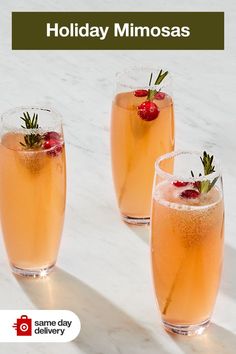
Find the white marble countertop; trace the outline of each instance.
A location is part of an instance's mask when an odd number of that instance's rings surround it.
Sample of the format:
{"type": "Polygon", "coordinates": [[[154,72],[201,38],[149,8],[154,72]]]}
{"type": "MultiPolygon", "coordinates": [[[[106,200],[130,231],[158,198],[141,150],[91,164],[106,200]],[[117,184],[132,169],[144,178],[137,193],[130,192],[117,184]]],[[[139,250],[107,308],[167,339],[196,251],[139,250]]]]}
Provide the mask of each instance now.
{"type": "Polygon", "coordinates": [[[234,100],[236,89],[236,24],[236,5],[235,0],[181,1],[181,6],[174,0],[145,1],[79,0],[47,0],[43,1],[5,0],[0,3],[0,112],[23,104],[51,104],[64,116],[67,151],[68,190],[66,218],[57,270],[46,280],[18,280],[10,272],[2,239],[0,245],[0,308],[5,309],[32,309],[37,308],[70,309],[79,315],[82,323],[81,335],[73,342],[65,344],[0,344],[0,353],[13,354],[60,353],[75,354],[179,354],[183,353],[224,354],[234,354],[236,349],[236,283],[235,279],[236,259],[236,210],[235,206],[236,184],[236,167],[234,154],[236,149],[236,119],[234,100]],[[115,72],[136,64],[168,67],[172,71],[175,81],[176,143],[177,148],[197,149],[208,148],[220,157],[223,167],[226,208],[226,239],[224,272],[211,326],[204,336],[192,338],[173,337],[167,334],[160,325],[160,317],[155,304],[150,272],[148,228],[131,228],[120,221],[114,194],[111,175],[109,147],[109,130],[110,112],[115,72]],[[11,11],[41,11],[47,11],[226,11],[226,51],[18,51],[11,51],[11,11]]]}

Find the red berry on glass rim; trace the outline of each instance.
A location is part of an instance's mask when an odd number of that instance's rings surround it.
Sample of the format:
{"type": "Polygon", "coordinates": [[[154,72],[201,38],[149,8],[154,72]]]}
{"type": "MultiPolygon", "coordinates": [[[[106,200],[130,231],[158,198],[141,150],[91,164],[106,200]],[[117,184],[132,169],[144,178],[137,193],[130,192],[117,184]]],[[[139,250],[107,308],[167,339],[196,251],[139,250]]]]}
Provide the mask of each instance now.
{"type": "Polygon", "coordinates": [[[159,100],[163,100],[165,98],[166,94],[163,92],[160,91],[156,93],[154,97],[155,99],[159,100]]]}
{"type": "Polygon", "coordinates": [[[50,139],[46,140],[43,144],[43,148],[46,150],[50,149],[58,144],[58,140],[54,139],[50,139]]]}
{"type": "Polygon", "coordinates": [[[148,94],[148,90],[140,89],[135,91],[134,90],[134,95],[137,97],[146,97],[148,94]]]}
{"type": "Polygon", "coordinates": [[[191,189],[186,189],[188,190],[184,190],[180,195],[180,197],[187,199],[195,199],[199,197],[200,193],[199,191],[191,189]]]}
{"type": "Polygon", "coordinates": [[[193,186],[198,189],[199,189],[199,188],[201,184],[201,182],[199,181],[195,181],[194,183],[193,181],[193,186]]]}
{"type": "Polygon", "coordinates": [[[48,151],[48,154],[52,156],[58,156],[62,151],[62,146],[61,144],[57,144],[52,150],[48,151]]]}
{"type": "Polygon", "coordinates": [[[188,185],[190,183],[188,182],[178,181],[174,181],[173,184],[175,187],[183,187],[188,185]]]}
{"type": "Polygon", "coordinates": [[[49,149],[51,150],[47,152],[47,154],[53,156],[57,156],[61,153],[62,149],[62,145],[58,140],[54,139],[48,139],[50,140],[46,140],[43,144],[43,148],[46,150],[50,150],[49,149]]]}
{"type": "Polygon", "coordinates": [[[44,140],[47,141],[51,139],[58,140],[62,139],[61,138],[61,135],[58,133],[54,131],[51,131],[44,134],[44,140]]]}
{"type": "Polygon", "coordinates": [[[157,118],[160,112],[160,111],[158,107],[154,102],[150,101],[146,101],[142,103],[138,106],[138,113],[141,118],[146,121],[151,121],[157,118]]]}

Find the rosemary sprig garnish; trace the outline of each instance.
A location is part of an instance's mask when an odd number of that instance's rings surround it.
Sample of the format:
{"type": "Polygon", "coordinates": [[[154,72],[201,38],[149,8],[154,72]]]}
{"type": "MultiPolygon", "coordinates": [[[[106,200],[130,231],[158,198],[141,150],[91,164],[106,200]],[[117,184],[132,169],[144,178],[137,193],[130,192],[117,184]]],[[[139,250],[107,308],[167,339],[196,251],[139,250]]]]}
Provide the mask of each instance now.
{"type": "MultiPolygon", "coordinates": [[[[21,145],[25,148],[29,149],[36,148],[40,148],[42,144],[42,137],[40,134],[30,133],[31,134],[26,134],[24,137],[24,141],[25,143],[20,142],[21,145]]],[[[39,129],[38,120],[38,114],[36,114],[34,113],[32,118],[31,118],[29,113],[24,111],[23,116],[24,117],[20,117],[24,122],[25,125],[21,125],[22,128],[25,129],[39,129]]]]}
{"type": "MultiPolygon", "coordinates": [[[[161,83],[165,78],[168,75],[168,71],[165,72],[161,69],[154,83],[155,87],[156,85],[160,85],[161,83]]],[[[160,88],[158,91],[155,89],[154,90],[150,89],[149,88],[148,93],[147,99],[151,101],[153,100],[155,95],[157,95],[155,94],[161,90],[160,88]]],[[[149,82],[149,86],[150,86],[152,81],[153,74],[152,72],[150,78],[149,82]]]]}
{"type": "Polygon", "coordinates": [[[168,74],[168,71],[164,72],[163,73],[161,69],[156,80],[154,84],[155,85],[160,85],[161,83],[168,74]]]}
{"type": "MultiPolygon", "coordinates": [[[[203,165],[204,170],[204,174],[205,176],[209,175],[214,172],[215,172],[215,167],[213,164],[214,157],[213,155],[211,156],[205,151],[204,150],[202,158],[201,156],[200,158],[203,165]]],[[[209,180],[199,181],[195,182],[195,185],[197,189],[198,189],[200,193],[208,193],[214,186],[218,179],[218,177],[215,177],[212,182],[209,180]]],[[[194,174],[192,170],[191,173],[192,177],[194,177],[194,174]]],[[[202,176],[200,172],[199,177],[201,177],[202,176]]]]}

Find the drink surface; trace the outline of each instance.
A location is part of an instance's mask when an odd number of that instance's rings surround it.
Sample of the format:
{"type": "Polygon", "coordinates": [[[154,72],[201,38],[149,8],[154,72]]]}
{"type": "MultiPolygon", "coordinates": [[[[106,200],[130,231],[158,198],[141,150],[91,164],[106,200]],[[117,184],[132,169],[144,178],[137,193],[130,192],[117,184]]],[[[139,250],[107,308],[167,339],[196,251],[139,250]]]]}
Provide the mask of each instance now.
{"type": "MultiPolygon", "coordinates": [[[[118,203],[122,214],[134,217],[146,217],[150,216],[150,211],[152,187],[154,174],[154,164],[157,157],[174,149],[174,122],[173,103],[171,97],[166,94],[164,100],[154,100],[160,110],[159,116],[155,119],[151,121],[145,121],[139,117],[137,107],[146,99],[142,97],[135,97],[134,92],[124,92],[116,95],[113,104],[112,112],[111,135],[112,165],[114,182],[118,203]]],[[[168,170],[171,172],[171,165],[168,170]]]]}
{"type": "Polygon", "coordinates": [[[211,315],[215,301],[220,278],[223,254],[224,220],[224,211],[222,195],[218,188],[214,187],[208,192],[195,199],[187,199],[180,197],[180,193],[189,187],[176,188],[171,182],[163,182],[158,185],[154,194],[152,214],[152,243],[151,247],[153,275],[155,290],[161,313],[164,320],[173,324],[197,324],[208,319],[211,315]]]}
{"type": "Polygon", "coordinates": [[[55,263],[57,255],[63,224],[64,218],[66,178],[65,177],[65,151],[63,142],[61,142],[61,149],[60,154],[53,154],[52,150],[45,150],[41,149],[33,150],[25,150],[19,143],[24,141],[22,134],[12,133],[8,133],[2,136],[0,147],[0,162],[1,166],[0,175],[0,210],[2,229],[7,250],[10,261],[14,266],[25,269],[35,269],[49,266],[55,263]]]}

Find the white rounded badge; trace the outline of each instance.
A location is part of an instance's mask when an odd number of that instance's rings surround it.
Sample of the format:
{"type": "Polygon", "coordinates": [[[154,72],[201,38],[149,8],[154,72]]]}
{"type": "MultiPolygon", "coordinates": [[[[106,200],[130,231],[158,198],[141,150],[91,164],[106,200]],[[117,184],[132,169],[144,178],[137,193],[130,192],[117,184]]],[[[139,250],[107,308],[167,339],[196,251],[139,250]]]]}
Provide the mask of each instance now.
{"type": "Polygon", "coordinates": [[[79,334],[81,327],[80,321],[77,315],[71,311],[67,310],[0,310],[0,342],[68,342],[74,340],[79,334]]]}

